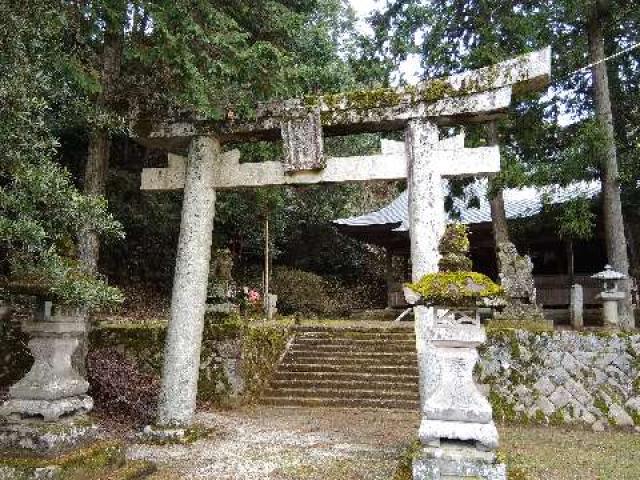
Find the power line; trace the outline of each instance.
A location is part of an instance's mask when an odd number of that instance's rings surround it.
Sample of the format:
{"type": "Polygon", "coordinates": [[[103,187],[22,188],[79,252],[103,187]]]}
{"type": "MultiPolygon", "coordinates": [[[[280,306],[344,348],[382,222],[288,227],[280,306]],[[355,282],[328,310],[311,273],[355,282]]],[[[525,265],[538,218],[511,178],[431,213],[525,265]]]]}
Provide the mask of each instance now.
{"type": "Polygon", "coordinates": [[[640,47],[640,42],[634,44],[629,47],[618,52],[605,58],[582,67],[566,75],[563,79],[574,75],[578,73],[584,72],[590,70],[594,67],[598,65],[609,61],[619,57],[623,55],[640,47]]]}

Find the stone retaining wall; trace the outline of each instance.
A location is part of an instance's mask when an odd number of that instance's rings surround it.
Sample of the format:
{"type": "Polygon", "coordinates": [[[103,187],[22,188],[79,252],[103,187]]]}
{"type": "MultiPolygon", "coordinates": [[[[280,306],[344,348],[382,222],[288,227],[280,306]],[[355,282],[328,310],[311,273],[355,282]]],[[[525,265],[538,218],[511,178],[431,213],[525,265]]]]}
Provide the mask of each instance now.
{"type": "MultiPolygon", "coordinates": [[[[277,362],[285,347],[290,335],[290,328],[283,324],[257,322],[248,324],[235,317],[207,318],[203,335],[198,396],[199,400],[221,404],[237,403],[258,395],[268,382],[277,362]]],[[[113,348],[135,361],[142,371],[159,375],[162,370],[166,324],[159,322],[154,324],[103,324],[92,329],[90,336],[90,350],[113,348]]],[[[2,348],[0,355],[0,391],[22,377],[30,367],[32,360],[26,347],[27,337],[21,333],[18,322],[0,322],[0,344],[2,348]]]]}
{"type": "MultiPolygon", "coordinates": [[[[562,424],[583,424],[599,430],[611,425],[626,427],[640,426],[640,335],[619,335],[567,332],[543,333],[509,330],[489,331],[487,344],[482,347],[481,358],[476,370],[476,379],[484,388],[494,408],[494,415],[498,421],[562,424]]],[[[256,398],[266,386],[290,335],[290,328],[279,323],[246,325],[234,320],[207,322],[204,334],[199,389],[199,399],[220,404],[256,398]]],[[[122,325],[102,326],[92,331],[91,348],[115,348],[135,359],[143,370],[161,373],[165,328],[163,324],[153,325],[122,325]]],[[[31,364],[26,347],[26,338],[13,323],[0,323],[0,390],[20,378],[31,364]]]]}
{"type": "Polygon", "coordinates": [[[640,425],[640,335],[615,335],[569,332],[535,333],[524,331],[490,331],[488,344],[482,347],[482,358],[476,370],[476,379],[485,387],[494,408],[494,414],[497,420],[559,424],[572,423],[589,425],[595,430],[601,430],[611,425],[631,428],[640,425]]]}

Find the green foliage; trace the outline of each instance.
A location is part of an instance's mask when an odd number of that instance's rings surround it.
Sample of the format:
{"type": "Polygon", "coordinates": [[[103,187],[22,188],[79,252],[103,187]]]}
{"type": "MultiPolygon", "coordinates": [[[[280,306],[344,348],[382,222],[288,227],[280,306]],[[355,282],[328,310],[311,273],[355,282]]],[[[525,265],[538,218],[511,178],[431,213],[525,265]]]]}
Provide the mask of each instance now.
{"type": "Polygon", "coordinates": [[[278,308],[281,313],[286,314],[300,313],[307,314],[330,314],[334,309],[331,298],[329,294],[329,285],[326,280],[320,276],[310,272],[284,267],[279,267],[275,269],[272,282],[272,290],[278,297],[278,308]]]}
{"type": "Polygon", "coordinates": [[[104,198],[81,195],[73,183],[69,173],[55,162],[58,144],[53,132],[51,120],[52,101],[59,101],[64,95],[64,85],[56,61],[64,57],[61,48],[63,29],[54,2],[27,2],[19,8],[5,3],[0,8],[4,27],[0,32],[0,119],[0,142],[4,145],[0,157],[0,248],[3,254],[0,272],[5,288],[23,293],[37,293],[63,304],[93,309],[120,302],[122,297],[118,290],[108,286],[105,281],[85,272],[76,260],[75,243],[77,234],[84,229],[115,238],[122,236],[120,224],[108,213],[104,198]]]}
{"type": "Polygon", "coordinates": [[[438,263],[440,271],[447,272],[452,272],[469,271],[473,269],[472,261],[467,256],[470,246],[470,242],[468,238],[468,226],[461,224],[450,224],[447,227],[439,245],[439,251],[442,256],[438,263]]]}
{"type": "Polygon", "coordinates": [[[483,274],[475,272],[439,272],[425,275],[420,281],[407,286],[421,295],[427,304],[451,306],[470,306],[475,305],[477,301],[484,298],[495,299],[503,294],[503,289],[483,274]]]}
{"type": "Polygon", "coordinates": [[[468,236],[468,226],[460,224],[450,224],[446,229],[439,243],[439,251],[442,255],[439,265],[441,271],[425,275],[418,282],[406,285],[420,295],[427,304],[453,306],[473,306],[481,299],[496,299],[503,294],[502,288],[484,275],[479,273],[470,271],[472,267],[471,260],[466,256],[470,247],[468,236]]]}
{"type": "Polygon", "coordinates": [[[468,236],[469,230],[467,225],[456,223],[447,225],[445,232],[442,237],[439,244],[439,252],[444,255],[451,253],[454,254],[465,255],[469,252],[470,246],[470,242],[468,236]]]}
{"type": "MultiPolygon", "coordinates": [[[[601,161],[603,149],[608,143],[593,117],[592,79],[590,71],[577,71],[589,63],[587,20],[594,10],[594,3],[573,0],[504,2],[497,0],[424,1],[416,0],[391,0],[369,19],[375,35],[369,40],[367,56],[395,66],[412,54],[418,54],[424,78],[433,78],[492,64],[551,44],[553,55],[553,87],[543,96],[521,98],[515,105],[509,118],[499,124],[503,170],[492,182],[493,189],[499,188],[556,183],[564,185],[577,180],[592,180],[602,177],[601,161]]],[[[640,71],[637,67],[640,56],[640,48],[608,60],[609,86],[613,107],[615,134],[624,204],[629,215],[634,214],[640,204],[640,195],[636,185],[640,175],[638,158],[640,129],[628,127],[639,123],[640,71]]],[[[597,14],[604,29],[605,54],[609,56],[637,42],[640,29],[640,10],[637,0],[627,2],[615,1],[597,3],[605,7],[597,14]]],[[[583,236],[587,226],[584,222],[578,229],[583,236]]]]}
{"type": "Polygon", "coordinates": [[[590,199],[577,198],[563,204],[557,218],[558,232],[561,238],[565,238],[581,240],[587,240],[593,237],[594,233],[596,216],[592,209],[592,205],[590,199]]]}

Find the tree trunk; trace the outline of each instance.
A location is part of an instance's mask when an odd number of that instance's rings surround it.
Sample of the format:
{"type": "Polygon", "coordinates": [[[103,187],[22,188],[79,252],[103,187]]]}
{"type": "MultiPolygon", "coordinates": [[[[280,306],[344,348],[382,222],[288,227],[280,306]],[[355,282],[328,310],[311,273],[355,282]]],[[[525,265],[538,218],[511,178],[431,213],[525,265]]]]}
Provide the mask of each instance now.
{"type": "MultiPolygon", "coordinates": [[[[489,200],[490,204],[493,232],[496,248],[496,252],[499,245],[510,241],[503,194],[502,188],[494,188],[493,182],[490,179],[489,184],[490,197],[489,200]],[[496,195],[491,195],[492,191],[496,195]]],[[[491,146],[499,144],[499,140],[497,126],[494,121],[487,125],[488,141],[491,146]]]]}
{"type": "MultiPolygon", "coordinates": [[[[96,100],[97,111],[107,110],[112,100],[117,80],[119,76],[123,44],[123,34],[125,11],[125,4],[123,4],[120,18],[107,21],[103,48],[101,80],[102,89],[96,100]]],[[[104,195],[109,161],[109,155],[111,143],[109,131],[104,128],[95,128],[89,135],[88,157],[85,169],[84,188],[84,194],[97,196],[104,195]]],[[[79,235],[79,258],[87,270],[92,273],[96,273],[99,256],[99,239],[95,232],[86,229],[79,235]]]]}
{"type": "MultiPolygon", "coordinates": [[[[117,19],[106,20],[106,28],[103,48],[101,77],[102,89],[96,100],[97,110],[104,110],[110,105],[118,76],[120,72],[120,64],[122,55],[124,20],[126,12],[126,3],[122,3],[121,16],[117,19]]],[[[105,190],[111,141],[109,131],[103,128],[95,128],[89,135],[88,153],[84,181],[84,194],[89,195],[99,196],[105,194],[105,190]]],[[[98,272],[99,246],[99,238],[95,232],[86,227],[79,233],[78,240],[79,259],[85,269],[90,273],[98,272]]],[[[75,368],[82,376],[86,376],[86,361],[89,345],[89,328],[87,328],[72,357],[72,362],[75,368]]]]}
{"type": "Polygon", "coordinates": [[[264,278],[264,296],[263,300],[265,312],[268,320],[272,320],[272,314],[270,298],[269,294],[270,290],[270,256],[271,258],[270,249],[269,215],[268,209],[265,216],[264,231],[264,278]]]}
{"type": "MultiPolygon", "coordinates": [[[[621,201],[617,158],[611,102],[608,81],[607,65],[603,61],[605,57],[602,20],[607,11],[595,6],[587,24],[590,58],[590,63],[600,62],[592,68],[593,80],[593,94],[596,117],[604,136],[605,143],[601,162],[604,222],[607,253],[609,262],[616,271],[629,275],[629,264],[621,201]]],[[[630,281],[623,283],[628,296],[620,305],[620,326],[624,329],[634,328],[633,310],[630,293],[630,281]]]]}

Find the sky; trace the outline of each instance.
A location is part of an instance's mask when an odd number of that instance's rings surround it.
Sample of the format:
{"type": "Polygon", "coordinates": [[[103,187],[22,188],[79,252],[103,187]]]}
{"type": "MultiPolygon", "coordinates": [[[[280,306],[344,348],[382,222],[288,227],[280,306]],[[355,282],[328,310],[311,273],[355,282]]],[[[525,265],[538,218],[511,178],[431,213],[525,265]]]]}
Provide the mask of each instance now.
{"type": "MultiPolygon", "coordinates": [[[[365,19],[372,12],[376,10],[381,9],[385,6],[387,0],[349,0],[352,6],[359,18],[358,29],[364,33],[372,33],[365,19]]],[[[408,59],[401,64],[399,70],[402,74],[405,80],[410,84],[415,84],[419,82],[421,77],[422,69],[420,65],[420,57],[416,54],[411,54],[408,59]]],[[[561,125],[564,126],[574,123],[580,119],[567,114],[562,114],[559,119],[561,125]]],[[[398,84],[398,77],[392,77],[391,84],[398,84]]],[[[550,90],[549,94],[553,93],[550,90]]]]}
{"type": "MultiPolygon", "coordinates": [[[[352,6],[359,18],[358,28],[364,33],[370,33],[371,31],[365,19],[373,11],[383,8],[385,4],[385,0],[349,0],[352,6]]],[[[399,69],[408,83],[413,84],[417,83],[419,81],[422,70],[420,67],[420,60],[418,55],[412,54],[409,58],[400,65],[399,69]]]]}

